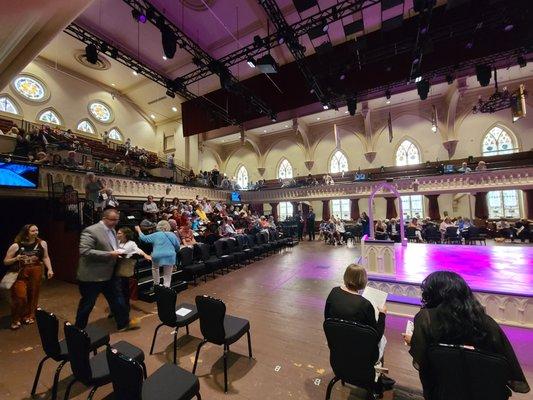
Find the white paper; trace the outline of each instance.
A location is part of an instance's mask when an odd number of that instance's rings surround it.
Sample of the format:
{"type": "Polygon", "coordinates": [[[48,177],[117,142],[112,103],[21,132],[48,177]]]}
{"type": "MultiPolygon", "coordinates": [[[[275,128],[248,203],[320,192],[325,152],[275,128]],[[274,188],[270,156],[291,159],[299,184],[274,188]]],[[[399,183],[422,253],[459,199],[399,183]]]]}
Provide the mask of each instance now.
{"type": "Polygon", "coordinates": [[[406,325],[405,334],[411,336],[413,334],[414,330],[414,322],[410,320],[408,320],[406,325]]]}
{"type": "Polygon", "coordinates": [[[184,316],[188,315],[192,310],[185,308],[182,307],[176,311],[176,315],[184,317],[182,316],[184,316]]]}
{"type": "Polygon", "coordinates": [[[371,302],[375,309],[376,313],[376,320],[379,315],[379,308],[384,308],[388,295],[389,294],[385,292],[368,286],[367,285],[362,294],[362,296],[371,302]]]}

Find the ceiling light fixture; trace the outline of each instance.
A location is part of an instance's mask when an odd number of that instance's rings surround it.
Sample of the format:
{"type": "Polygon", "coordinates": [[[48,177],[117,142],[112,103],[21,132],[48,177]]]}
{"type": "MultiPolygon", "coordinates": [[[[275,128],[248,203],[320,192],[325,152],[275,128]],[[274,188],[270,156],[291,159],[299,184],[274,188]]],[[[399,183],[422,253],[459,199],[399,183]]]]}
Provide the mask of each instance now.
{"type": "Polygon", "coordinates": [[[155,115],[153,114],[150,115],[151,119],[155,119],[155,115]]]}
{"type": "Polygon", "coordinates": [[[137,76],[138,74],[138,72],[136,71],[134,71],[132,72],[134,76],[137,76]]]}
{"type": "Polygon", "coordinates": [[[178,111],[177,107],[174,106],[171,108],[173,112],[177,112],[178,111]]]}
{"type": "Polygon", "coordinates": [[[256,67],[254,58],[250,56],[249,58],[248,56],[247,63],[250,68],[254,68],[256,67]]]}

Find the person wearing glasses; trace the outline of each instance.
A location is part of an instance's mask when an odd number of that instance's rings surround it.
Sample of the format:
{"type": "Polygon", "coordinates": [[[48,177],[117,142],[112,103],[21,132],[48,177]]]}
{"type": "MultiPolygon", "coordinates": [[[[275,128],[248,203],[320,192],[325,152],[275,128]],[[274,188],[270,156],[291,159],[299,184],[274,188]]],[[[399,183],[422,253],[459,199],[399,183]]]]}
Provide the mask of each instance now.
{"type": "Polygon", "coordinates": [[[119,247],[115,227],[119,221],[119,212],[115,209],[108,209],[103,212],[101,221],[84,229],[81,234],[79,248],[80,257],[77,275],[81,297],[78,306],[75,325],[81,329],[85,328],[96,301],[100,294],[104,295],[115,318],[118,331],[122,331],[139,328],[138,320],[130,320],[128,307],[121,289],[119,278],[114,276],[114,272],[117,260],[125,251],[119,247]]]}

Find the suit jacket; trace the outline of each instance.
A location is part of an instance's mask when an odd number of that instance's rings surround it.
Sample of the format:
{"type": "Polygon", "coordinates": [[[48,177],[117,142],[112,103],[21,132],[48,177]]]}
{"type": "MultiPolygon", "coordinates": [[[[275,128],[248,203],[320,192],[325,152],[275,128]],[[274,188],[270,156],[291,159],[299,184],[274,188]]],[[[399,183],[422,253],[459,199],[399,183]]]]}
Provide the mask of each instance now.
{"type": "Polygon", "coordinates": [[[98,282],[110,280],[113,275],[117,259],[108,254],[114,250],[110,242],[104,226],[102,223],[99,222],[84,229],[81,234],[79,248],[80,257],[77,274],[77,280],[85,282],[98,282]]]}

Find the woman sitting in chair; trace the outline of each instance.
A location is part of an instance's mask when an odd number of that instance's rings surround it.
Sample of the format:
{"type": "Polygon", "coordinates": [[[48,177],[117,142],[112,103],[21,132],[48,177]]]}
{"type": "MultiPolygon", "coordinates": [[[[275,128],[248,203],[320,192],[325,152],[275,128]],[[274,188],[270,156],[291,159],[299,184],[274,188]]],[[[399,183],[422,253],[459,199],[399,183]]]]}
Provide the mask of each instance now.
{"type": "Polygon", "coordinates": [[[404,339],[410,347],[410,353],[413,358],[413,365],[418,369],[424,392],[424,399],[429,400],[439,397],[434,393],[436,385],[428,368],[428,351],[431,345],[435,345],[440,343],[471,346],[477,349],[501,355],[508,361],[509,369],[509,380],[508,385],[514,392],[527,393],[530,389],[512,347],[505,334],[500,327],[485,311],[461,276],[453,272],[447,271],[438,271],[429,275],[422,283],[422,301],[423,307],[416,315],[414,321],[414,330],[412,335],[404,334],[404,339]]]}

